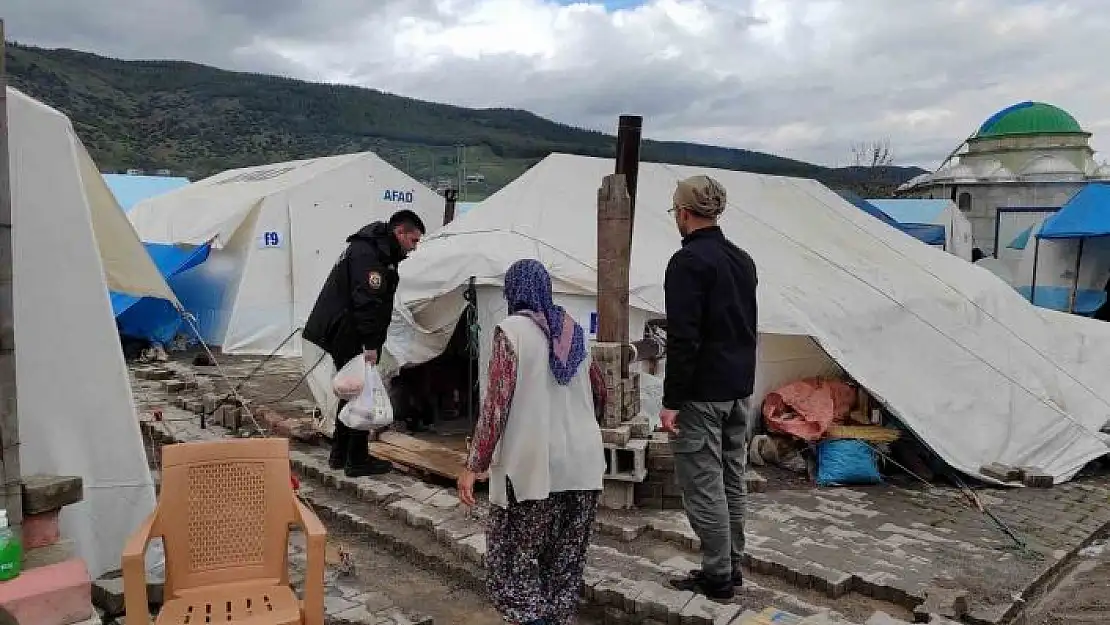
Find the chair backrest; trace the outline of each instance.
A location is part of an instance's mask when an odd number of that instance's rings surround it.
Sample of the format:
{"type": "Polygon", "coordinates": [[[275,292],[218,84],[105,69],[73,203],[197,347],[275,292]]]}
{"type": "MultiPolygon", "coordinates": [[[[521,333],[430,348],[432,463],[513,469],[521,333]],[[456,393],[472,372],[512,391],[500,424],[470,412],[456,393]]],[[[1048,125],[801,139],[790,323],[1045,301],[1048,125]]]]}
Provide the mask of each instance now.
{"type": "Polygon", "coordinates": [[[289,523],[295,519],[294,498],[290,478],[288,439],[245,439],[172,445],[162,450],[162,485],[154,533],[163,537],[166,560],[166,591],[171,596],[178,596],[192,588],[252,580],[271,580],[275,583],[286,583],[289,523]]]}

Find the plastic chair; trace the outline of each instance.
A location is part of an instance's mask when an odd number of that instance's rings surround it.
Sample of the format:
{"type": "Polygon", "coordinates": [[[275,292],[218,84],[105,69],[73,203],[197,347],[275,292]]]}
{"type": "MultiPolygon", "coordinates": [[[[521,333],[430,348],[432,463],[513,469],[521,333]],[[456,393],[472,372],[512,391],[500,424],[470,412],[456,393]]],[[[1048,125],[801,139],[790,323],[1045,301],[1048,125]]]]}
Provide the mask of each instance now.
{"type": "Polygon", "coordinates": [[[314,513],[295,496],[290,482],[289,447],[287,439],[251,439],[169,445],[162,450],[162,489],[155,511],[128,541],[123,554],[126,618],[128,625],[150,625],[144,556],[151,538],[162,537],[166,560],[165,603],[155,622],[159,625],[320,625],[324,622],[325,529],[314,513]],[[303,603],[298,601],[288,582],[288,542],[290,524],[301,527],[306,534],[308,559],[303,603]]]}

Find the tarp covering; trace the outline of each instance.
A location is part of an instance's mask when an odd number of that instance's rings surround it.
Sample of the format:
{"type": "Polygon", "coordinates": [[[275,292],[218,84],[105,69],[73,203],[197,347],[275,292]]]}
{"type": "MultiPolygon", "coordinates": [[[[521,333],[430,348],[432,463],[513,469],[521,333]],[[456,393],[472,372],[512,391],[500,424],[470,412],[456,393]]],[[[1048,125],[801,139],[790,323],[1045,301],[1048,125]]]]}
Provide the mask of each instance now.
{"type": "MultiPolygon", "coordinates": [[[[110,298],[120,334],[127,337],[140,338],[167,344],[178,334],[183,324],[180,313],[167,301],[155,298],[138,298],[134,296],[113,292],[110,298]]],[[[211,246],[179,246],[148,243],[143,245],[163,277],[168,280],[206,260],[211,246]]]]}
{"type": "Polygon", "coordinates": [[[1092,315],[1107,301],[1106,284],[1110,274],[1110,237],[1056,238],[1043,238],[1038,235],[1058,213],[1048,216],[1030,228],[1030,241],[1023,250],[1014,284],[1019,293],[1037,306],[1063,312],[1072,312],[1082,315],[1092,315]]]}
{"type": "MultiPolygon", "coordinates": [[[[758,264],[761,344],[770,335],[807,335],[954,468],[974,476],[985,463],[1000,462],[1014,466],[1040,466],[1060,481],[1070,478],[1087,462],[1109,451],[1098,430],[1110,419],[1110,391],[1103,382],[1106,370],[1082,348],[1058,349],[1062,331],[992,273],[894,232],[815,181],[643,162],[640,173],[630,275],[630,301],[634,313],[663,313],[662,277],[669,257],[680,244],[669,209],[675,182],[690,175],[709,174],[727,189],[729,202],[720,224],[731,240],[751,253],[758,264]]],[[[407,341],[437,341],[449,315],[461,311],[462,287],[472,275],[480,285],[499,285],[509,264],[523,257],[539,258],[549,268],[561,297],[576,293],[589,297],[596,293],[596,205],[599,182],[615,168],[611,160],[552,154],[475,209],[430,238],[402,267],[398,305],[418,329],[407,341]]]]}
{"type": "Polygon", "coordinates": [[[189,184],[189,179],[182,177],[115,174],[103,174],[103,178],[119,204],[125,212],[129,212],[137,204],[142,201],[174,190],[189,184]]]}
{"type": "Polygon", "coordinates": [[[945,246],[945,230],[943,226],[930,225],[926,223],[902,223],[887,213],[872,200],[867,200],[850,191],[836,191],[842,197],[853,205],[890,226],[907,234],[929,245],[945,246]]]}
{"type": "Polygon", "coordinates": [[[889,199],[867,199],[867,201],[899,223],[903,230],[928,244],[941,246],[950,253],[970,262],[972,258],[973,240],[971,223],[955,202],[945,199],[911,198],[889,199]]]}
{"type": "Polygon", "coordinates": [[[1054,214],[1046,219],[1038,234],[1041,239],[1071,239],[1106,236],[1110,235],[1110,185],[1102,183],[1090,183],[1077,193],[1054,214]]]}
{"type": "Polygon", "coordinates": [[[108,289],[143,285],[144,271],[129,273],[132,268],[148,265],[155,281],[130,293],[141,295],[168,290],[64,115],[12,89],[7,89],[13,208],[14,325],[21,470],[26,476],[35,473],[82,476],[85,500],[61,511],[62,535],[74,539],[94,578],[119,567],[124,541],[153,510],[155,493],[138,424],[119,338],[114,328],[108,289]]]}

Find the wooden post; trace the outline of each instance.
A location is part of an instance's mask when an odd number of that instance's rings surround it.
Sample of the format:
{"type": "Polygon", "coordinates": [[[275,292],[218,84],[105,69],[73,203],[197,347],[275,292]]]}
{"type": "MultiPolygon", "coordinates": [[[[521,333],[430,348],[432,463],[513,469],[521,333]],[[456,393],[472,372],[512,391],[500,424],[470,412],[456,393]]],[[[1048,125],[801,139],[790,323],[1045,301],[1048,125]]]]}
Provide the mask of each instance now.
{"type": "Polygon", "coordinates": [[[18,535],[22,520],[21,474],[19,461],[20,447],[17,406],[14,319],[12,209],[12,199],[10,175],[7,106],[6,46],[4,21],[0,18],[0,447],[2,454],[0,461],[0,484],[2,500],[0,504],[6,511],[10,523],[18,535]]]}
{"type": "Polygon", "coordinates": [[[458,190],[449,188],[444,190],[443,194],[444,198],[444,214],[443,225],[446,225],[455,219],[456,206],[458,195],[458,190]]]}
{"type": "MultiPolygon", "coordinates": [[[[598,309],[598,342],[628,344],[629,270],[630,246],[631,200],[626,187],[624,175],[613,174],[605,177],[598,191],[598,263],[597,267],[598,281],[597,305],[598,309]]],[[[627,357],[622,359],[622,376],[627,377],[627,357]]]]}
{"type": "Polygon", "coordinates": [[[618,125],[615,174],[624,174],[627,191],[630,198],[630,214],[628,226],[628,235],[631,246],[632,230],[634,221],[638,183],[638,173],[643,120],[642,116],[626,115],[620,115],[618,125]]]}

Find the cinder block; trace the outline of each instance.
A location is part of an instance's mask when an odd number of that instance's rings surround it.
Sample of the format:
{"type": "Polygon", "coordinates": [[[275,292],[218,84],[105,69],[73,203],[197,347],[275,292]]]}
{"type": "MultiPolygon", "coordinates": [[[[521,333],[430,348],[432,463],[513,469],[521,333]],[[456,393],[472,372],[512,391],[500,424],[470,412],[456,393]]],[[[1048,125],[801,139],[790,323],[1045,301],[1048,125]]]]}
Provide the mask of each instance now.
{"type": "Polygon", "coordinates": [[[168,393],[180,393],[186,389],[186,382],[176,379],[169,379],[162,382],[163,390],[168,393]]]}
{"type": "Polygon", "coordinates": [[[606,401],[602,421],[602,427],[611,429],[620,427],[622,419],[622,408],[619,402],[610,401],[606,401]]]}
{"type": "Polygon", "coordinates": [[[19,623],[39,625],[67,625],[84,621],[90,618],[93,613],[89,578],[85,561],[75,558],[64,562],[27,571],[13,580],[0,584],[0,604],[19,623]]]}
{"type": "Polygon", "coordinates": [[[1025,486],[1037,488],[1050,488],[1054,486],[1054,477],[1039,467],[1024,467],[1020,469],[1021,475],[1021,480],[1025,486]]]}
{"type": "Polygon", "coordinates": [[[213,393],[206,393],[202,398],[202,409],[204,413],[210,415],[215,412],[219,403],[219,397],[213,393]]]}
{"type": "Polygon", "coordinates": [[[626,425],[615,428],[602,428],[601,431],[603,443],[608,444],[622,446],[627,444],[631,437],[631,428],[626,425]]]}
{"type": "Polygon", "coordinates": [[[991,463],[980,468],[980,473],[986,476],[1002,482],[1011,482],[1021,480],[1022,475],[1020,469],[999,463],[991,463]]]}
{"type": "Polygon", "coordinates": [[[654,432],[652,437],[648,443],[648,456],[660,456],[662,455],[673,456],[673,450],[671,446],[671,441],[668,433],[664,432],[654,432]]]}
{"type": "Polygon", "coordinates": [[[59,519],[59,510],[54,510],[45,513],[27,516],[23,519],[22,533],[23,541],[23,548],[29,550],[53,545],[60,540],[59,519]]]}
{"type": "Polygon", "coordinates": [[[31,475],[23,478],[22,483],[22,499],[23,511],[25,515],[33,515],[60,509],[65,506],[80,502],[83,497],[83,478],[76,476],[31,475]]]}
{"type": "Polygon", "coordinates": [[[218,407],[213,414],[213,422],[224,427],[231,429],[238,429],[241,425],[242,409],[235,406],[225,404],[218,407]]]}
{"type": "Polygon", "coordinates": [[[642,439],[631,439],[624,445],[604,445],[607,464],[606,479],[639,482],[643,481],[647,474],[646,461],[647,440],[642,439]]]}
{"type": "Polygon", "coordinates": [[[599,504],[602,508],[619,510],[630,509],[634,508],[634,500],[633,483],[629,482],[613,481],[604,481],[603,488],[599,504]]]}
{"type": "Polygon", "coordinates": [[[631,438],[642,438],[647,439],[651,437],[652,433],[651,418],[648,415],[640,414],[626,421],[626,423],[630,428],[631,438]]]}
{"type": "Polygon", "coordinates": [[[202,399],[191,399],[187,401],[186,400],[185,409],[186,410],[195,414],[201,414],[204,410],[204,403],[202,399]]]}
{"type": "Polygon", "coordinates": [[[650,474],[661,473],[673,473],[675,469],[675,459],[673,454],[669,455],[665,455],[653,454],[649,451],[647,458],[647,468],[650,474]]]}
{"type": "Polygon", "coordinates": [[[156,367],[150,367],[136,370],[136,377],[140,379],[152,381],[163,381],[168,380],[174,377],[174,373],[170,370],[156,367]]]}

